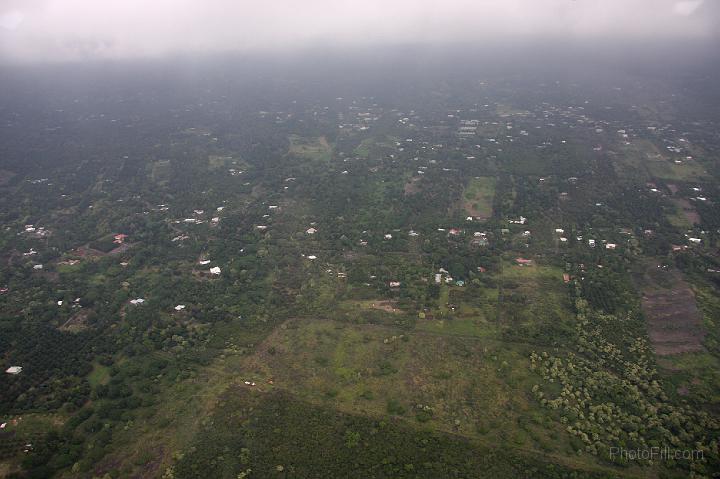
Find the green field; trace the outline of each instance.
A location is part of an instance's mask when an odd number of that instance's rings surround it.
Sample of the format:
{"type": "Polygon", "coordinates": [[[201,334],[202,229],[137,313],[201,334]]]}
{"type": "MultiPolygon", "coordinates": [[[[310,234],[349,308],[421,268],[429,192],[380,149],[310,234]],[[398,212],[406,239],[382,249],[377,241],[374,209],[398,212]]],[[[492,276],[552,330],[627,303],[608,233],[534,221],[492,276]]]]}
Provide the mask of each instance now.
{"type": "Polygon", "coordinates": [[[493,212],[493,202],[495,194],[496,179],[493,177],[478,177],[470,180],[463,193],[463,207],[466,213],[471,216],[483,219],[487,219],[491,217],[493,212]]]}
{"type": "Polygon", "coordinates": [[[297,135],[290,135],[289,139],[290,143],[288,153],[292,155],[306,159],[315,160],[326,162],[332,158],[333,149],[324,136],[318,137],[308,138],[297,135]]]}

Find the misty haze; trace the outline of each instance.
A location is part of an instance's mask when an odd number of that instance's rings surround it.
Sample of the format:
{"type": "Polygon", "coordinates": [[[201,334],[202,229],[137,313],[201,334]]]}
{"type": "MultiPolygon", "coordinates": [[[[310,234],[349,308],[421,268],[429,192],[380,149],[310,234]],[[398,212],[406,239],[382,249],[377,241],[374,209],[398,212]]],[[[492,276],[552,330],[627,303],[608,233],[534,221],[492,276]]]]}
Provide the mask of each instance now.
{"type": "Polygon", "coordinates": [[[0,9],[0,478],[174,479],[357,478],[717,478],[720,467],[720,3],[713,0],[398,0],[277,2],[161,0],[2,0],[0,9]]]}

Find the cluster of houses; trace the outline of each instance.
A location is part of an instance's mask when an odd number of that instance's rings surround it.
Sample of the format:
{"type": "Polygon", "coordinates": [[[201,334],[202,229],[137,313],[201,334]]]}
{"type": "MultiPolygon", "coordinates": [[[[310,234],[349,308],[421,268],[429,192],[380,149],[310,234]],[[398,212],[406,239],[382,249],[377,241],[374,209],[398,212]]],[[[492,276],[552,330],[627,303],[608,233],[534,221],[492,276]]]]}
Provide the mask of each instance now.
{"type": "Polygon", "coordinates": [[[51,234],[50,230],[48,230],[44,227],[40,226],[36,226],[32,224],[26,224],[23,229],[23,233],[29,236],[36,238],[45,238],[51,234]]]}
{"type": "Polygon", "coordinates": [[[435,284],[443,284],[441,283],[450,284],[454,284],[461,287],[465,285],[465,282],[462,280],[455,280],[450,274],[447,270],[441,267],[438,271],[434,276],[434,280],[435,284]]]}

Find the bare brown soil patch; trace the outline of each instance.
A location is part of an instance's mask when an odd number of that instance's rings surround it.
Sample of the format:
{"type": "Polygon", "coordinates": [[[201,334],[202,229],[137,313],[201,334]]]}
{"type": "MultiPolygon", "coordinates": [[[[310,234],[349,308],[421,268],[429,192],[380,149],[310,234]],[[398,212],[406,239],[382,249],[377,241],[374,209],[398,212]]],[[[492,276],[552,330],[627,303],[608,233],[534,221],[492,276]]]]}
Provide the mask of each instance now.
{"type": "Polygon", "coordinates": [[[370,307],[373,309],[381,310],[386,312],[395,313],[401,312],[401,310],[397,308],[397,302],[390,300],[380,300],[382,301],[377,301],[370,303],[370,307]]]}
{"type": "Polygon", "coordinates": [[[705,334],[702,324],[702,316],[697,306],[694,294],[690,287],[684,280],[680,272],[672,268],[659,268],[657,263],[649,263],[641,280],[643,288],[642,303],[642,308],[647,321],[649,336],[657,354],[661,356],[701,351],[704,349],[702,344],[705,334]]]}
{"type": "Polygon", "coordinates": [[[405,183],[403,190],[405,196],[410,196],[416,194],[420,192],[420,187],[419,182],[420,184],[421,178],[419,177],[412,177],[409,181],[405,183]]]}

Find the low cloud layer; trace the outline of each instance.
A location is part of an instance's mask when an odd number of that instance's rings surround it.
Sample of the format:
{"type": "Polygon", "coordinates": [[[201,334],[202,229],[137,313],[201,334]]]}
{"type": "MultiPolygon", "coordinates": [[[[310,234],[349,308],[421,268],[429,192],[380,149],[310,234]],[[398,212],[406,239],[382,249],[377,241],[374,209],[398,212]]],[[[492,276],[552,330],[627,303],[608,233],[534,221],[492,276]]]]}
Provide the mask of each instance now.
{"type": "Polygon", "coordinates": [[[0,4],[0,58],[7,61],[59,61],[89,59],[146,57],[181,52],[205,52],[286,50],[317,45],[349,45],[368,46],[399,43],[483,42],[533,37],[580,39],[665,39],[714,38],[720,25],[720,10],[715,0],[364,0],[276,0],[270,1],[214,0],[4,0],[0,4]]]}

